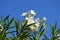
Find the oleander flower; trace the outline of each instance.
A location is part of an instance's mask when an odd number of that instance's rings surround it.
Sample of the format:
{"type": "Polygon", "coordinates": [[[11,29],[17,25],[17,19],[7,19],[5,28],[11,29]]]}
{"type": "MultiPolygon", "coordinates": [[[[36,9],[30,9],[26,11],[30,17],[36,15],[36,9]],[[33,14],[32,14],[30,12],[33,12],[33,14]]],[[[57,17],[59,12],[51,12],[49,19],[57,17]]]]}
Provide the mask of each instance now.
{"type": "MultiPolygon", "coordinates": [[[[57,36],[60,36],[60,34],[57,34],[57,36]]],[[[60,37],[57,38],[60,40],[60,37]]]]}
{"type": "Polygon", "coordinates": [[[40,19],[38,17],[36,20],[35,18],[35,22],[38,24],[40,24],[40,19]]]}
{"type": "Polygon", "coordinates": [[[22,13],[22,16],[27,16],[27,13],[22,13]]]}
{"type": "Polygon", "coordinates": [[[37,20],[36,18],[34,22],[34,19],[32,19],[28,20],[28,24],[35,23],[35,25],[30,26],[31,30],[33,31],[37,31],[39,26],[40,26],[39,18],[37,18],[37,20]]]}
{"type": "Polygon", "coordinates": [[[25,20],[34,20],[34,18],[32,17],[25,17],[25,20]]]}
{"type": "MultiPolygon", "coordinates": [[[[28,20],[27,25],[34,23],[35,23],[35,22],[33,18],[30,18],[26,17],[26,20],[28,20]]],[[[35,28],[33,25],[32,26],[31,24],[30,28],[33,32],[35,28]]]]}
{"type": "Polygon", "coordinates": [[[0,31],[4,30],[3,29],[0,23],[0,31]]]}
{"type": "Polygon", "coordinates": [[[30,26],[31,30],[33,30],[33,31],[37,29],[38,29],[39,23],[39,19],[38,17],[35,21],[34,16],[36,13],[35,14],[34,10],[30,10],[30,14],[29,12],[28,16],[25,17],[25,20],[28,20],[27,25],[29,24],[36,23],[34,27],[34,25],[30,26]]]}
{"type": "Polygon", "coordinates": [[[34,32],[35,31],[35,27],[33,26],[34,25],[30,26],[30,29],[34,32]]]}
{"type": "Polygon", "coordinates": [[[36,24],[35,24],[38,28],[40,24],[40,19],[38,18],[36,19],[35,20],[36,24]]]}
{"type": "Polygon", "coordinates": [[[60,40],[60,37],[57,38],[60,40]]]}
{"type": "Polygon", "coordinates": [[[31,20],[27,17],[25,17],[25,20],[31,20]]]}
{"type": "Polygon", "coordinates": [[[28,21],[27,25],[28,24],[34,23],[34,18],[32,17],[24,17],[26,18],[24,19],[28,21]]]}
{"type": "Polygon", "coordinates": [[[26,24],[31,24],[36,22],[32,20],[28,20],[28,23],[26,24]]]}
{"type": "Polygon", "coordinates": [[[45,28],[46,30],[46,25],[47,27],[46,23],[43,23],[44,30],[45,28]]]}
{"type": "Polygon", "coordinates": [[[48,19],[45,17],[43,17],[43,20],[46,21],[48,19]]]}
{"type": "Polygon", "coordinates": [[[43,23],[43,27],[44,26],[47,24],[43,23]]]}
{"type": "Polygon", "coordinates": [[[31,15],[35,15],[36,13],[34,10],[30,10],[31,15]]]}
{"type": "Polygon", "coordinates": [[[57,36],[60,36],[60,34],[57,34],[57,36]]]}
{"type": "MultiPolygon", "coordinates": [[[[27,25],[34,23],[36,24],[30,26],[30,29],[33,31],[37,31],[39,26],[40,26],[40,19],[38,18],[34,19],[34,17],[36,14],[37,13],[33,10],[31,10],[27,12],[22,14],[22,16],[25,16],[25,20],[29,21],[27,23],[27,25]]],[[[43,17],[43,20],[46,21],[48,19],[45,17],[43,17]]],[[[45,23],[43,23],[43,26],[45,26],[45,23]]]]}

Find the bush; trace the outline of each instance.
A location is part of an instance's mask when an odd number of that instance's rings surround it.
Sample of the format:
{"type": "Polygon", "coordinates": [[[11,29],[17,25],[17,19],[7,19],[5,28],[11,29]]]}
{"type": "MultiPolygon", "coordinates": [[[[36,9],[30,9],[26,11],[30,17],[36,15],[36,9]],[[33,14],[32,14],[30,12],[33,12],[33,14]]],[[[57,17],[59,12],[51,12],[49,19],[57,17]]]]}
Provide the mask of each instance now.
{"type": "Polygon", "coordinates": [[[34,19],[34,17],[36,13],[35,14],[34,10],[31,10],[27,12],[22,14],[22,15],[24,18],[24,20],[20,21],[22,20],[17,20],[13,18],[9,19],[9,15],[4,18],[1,20],[0,21],[0,40],[56,40],[60,40],[60,27],[59,29],[55,28],[57,27],[57,23],[56,23],[53,25],[49,25],[49,26],[51,29],[50,28],[51,36],[50,38],[46,36],[47,29],[48,30],[50,29],[46,28],[46,24],[47,26],[46,22],[47,18],[45,17],[44,16],[42,20],[38,19],[40,18],[34,19]],[[9,36],[8,37],[8,35],[9,35],[9,36]],[[43,38],[44,39],[42,39],[42,38],[43,38]]]}

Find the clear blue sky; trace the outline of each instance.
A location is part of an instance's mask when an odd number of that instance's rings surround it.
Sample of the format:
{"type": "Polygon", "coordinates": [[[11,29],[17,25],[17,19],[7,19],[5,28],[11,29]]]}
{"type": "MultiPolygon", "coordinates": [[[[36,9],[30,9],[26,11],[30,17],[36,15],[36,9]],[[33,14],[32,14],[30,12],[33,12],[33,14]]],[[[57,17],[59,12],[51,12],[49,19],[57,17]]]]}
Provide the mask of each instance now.
{"type": "Polygon", "coordinates": [[[39,18],[46,17],[47,17],[47,23],[50,24],[54,24],[55,21],[59,22],[58,23],[58,28],[60,25],[60,17],[59,19],[60,15],[60,0],[0,0],[0,16],[5,16],[9,14],[11,17],[14,17],[18,19],[19,17],[19,19],[23,17],[19,16],[24,12],[29,11],[31,9],[35,10],[37,14],[36,17],[41,17],[39,18]]]}

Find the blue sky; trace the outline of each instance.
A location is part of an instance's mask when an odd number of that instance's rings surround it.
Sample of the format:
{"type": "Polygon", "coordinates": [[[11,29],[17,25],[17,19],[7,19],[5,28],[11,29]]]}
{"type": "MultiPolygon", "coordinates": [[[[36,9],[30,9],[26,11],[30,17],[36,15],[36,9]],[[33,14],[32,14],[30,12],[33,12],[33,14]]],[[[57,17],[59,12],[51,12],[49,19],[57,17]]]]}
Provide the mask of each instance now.
{"type": "Polygon", "coordinates": [[[47,19],[47,23],[50,24],[54,24],[55,21],[59,22],[58,23],[58,28],[60,25],[60,17],[59,19],[60,15],[60,0],[0,0],[0,16],[4,16],[3,17],[9,14],[11,17],[14,17],[18,19],[22,19],[22,17],[20,15],[24,12],[28,11],[32,9],[36,11],[37,15],[36,13],[36,17],[39,17],[41,19],[44,17],[48,18],[47,19]]]}

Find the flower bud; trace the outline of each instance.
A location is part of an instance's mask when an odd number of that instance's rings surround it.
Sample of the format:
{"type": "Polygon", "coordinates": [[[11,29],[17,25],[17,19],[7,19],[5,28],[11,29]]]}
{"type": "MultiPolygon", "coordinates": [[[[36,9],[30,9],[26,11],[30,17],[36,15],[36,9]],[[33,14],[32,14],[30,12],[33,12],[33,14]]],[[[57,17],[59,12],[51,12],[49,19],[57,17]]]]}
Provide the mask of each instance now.
{"type": "Polygon", "coordinates": [[[46,21],[48,19],[45,17],[43,17],[43,20],[46,21]]]}

